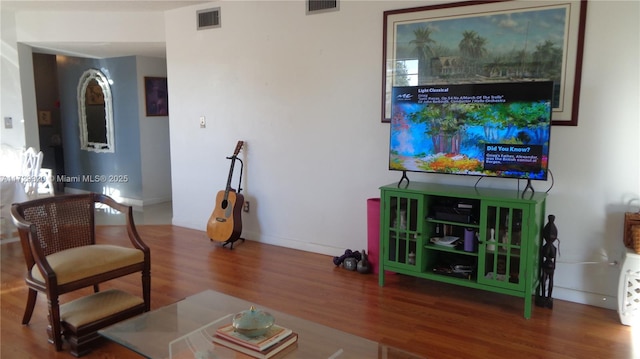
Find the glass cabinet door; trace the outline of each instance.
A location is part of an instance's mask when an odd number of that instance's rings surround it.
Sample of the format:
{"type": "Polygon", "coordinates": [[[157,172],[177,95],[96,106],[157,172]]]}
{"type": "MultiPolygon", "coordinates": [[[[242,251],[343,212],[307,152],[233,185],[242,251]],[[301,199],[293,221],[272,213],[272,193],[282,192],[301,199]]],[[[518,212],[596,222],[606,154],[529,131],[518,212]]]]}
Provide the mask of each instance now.
{"type": "Polygon", "coordinates": [[[518,289],[524,288],[524,278],[520,278],[520,273],[524,273],[524,268],[526,264],[525,246],[522,245],[524,219],[527,215],[525,208],[512,205],[507,206],[489,203],[483,204],[483,213],[486,217],[481,222],[481,231],[483,239],[479,249],[479,254],[481,258],[479,265],[478,282],[507,288],[518,289]]]}
{"type": "Polygon", "coordinates": [[[384,259],[387,264],[398,265],[405,268],[418,270],[422,259],[422,252],[420,243],[422,243],[422,230],[424,218],[424,204],[423,196],[417,195],[388,193],[386,199],[385,213],[384,220],[387,221],[385,228],[388,228],[387,233],[383,233],[385,244],[383,249],[384,259]]]}

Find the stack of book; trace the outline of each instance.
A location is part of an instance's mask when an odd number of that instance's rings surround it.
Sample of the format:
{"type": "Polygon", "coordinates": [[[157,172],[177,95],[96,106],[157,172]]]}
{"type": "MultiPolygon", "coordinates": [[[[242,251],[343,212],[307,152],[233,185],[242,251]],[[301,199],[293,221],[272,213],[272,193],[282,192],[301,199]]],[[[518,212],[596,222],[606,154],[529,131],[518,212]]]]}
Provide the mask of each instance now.
{"type": "Polygon", "coordinates": [[[216,343],[247,355],[253,358],[257,358],[264,359],[271,358],[278,354],[284,355],[295,348],[295,344],[297,343],[298,335],[290,329],[275,324],[263,335],[256,337],[249,337],[234,331],[232,324],[228,324],[217,329],[213,341],[216,343]]]}

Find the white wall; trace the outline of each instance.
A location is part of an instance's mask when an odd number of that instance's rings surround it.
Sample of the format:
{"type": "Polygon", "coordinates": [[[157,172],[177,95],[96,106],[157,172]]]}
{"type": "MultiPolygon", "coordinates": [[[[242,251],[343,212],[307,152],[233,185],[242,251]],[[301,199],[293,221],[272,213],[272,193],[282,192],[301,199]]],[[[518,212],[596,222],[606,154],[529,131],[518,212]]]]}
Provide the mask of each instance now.
{"type": "MultiPolygon", "coordinates": [[[[0,77],[2,86],[0,116],[13,118],[13,129],[5,129],[4,124],[0,123],[0,142],[18,148],[32,146],[38,148],[38,132],[32,59],[32,46],[48,48],[49,42],[59,41],[84,43],[91,47],[100,47],[102,42],[125,41],[135,46],[135,43],[164,43],[164,17],[162,12],[128,12],[100,13],[79,11],[66,13],[57,11],[53,12],[33,11],[13,13],[2,9],[2,46],[1,50],[2,70],[0,77]]],[[[130,199],[132,204],[147,205],[171,200],[171,165],[169,161],[169,132],[168,117],[146,117],[144,105],[144,76],[166,76],[166,58],[136,57],[138,77],[139,101],[140,146],[141,150],[143,186],[141,200],[130,199]]]]}
{"type": "Polygon", "coordinates": [[[164,17],[162,12],[123,11],[99,12],[73,11],[69,12],[53,11],[12,11],[0,5],[1,26],[0,59],[0,83],[1,87],[0,98],[0,142],[19,148],[32,146],[39,149],[32,57],[32,47],[41,47],[46,49],[50,42],[66,42],[83,44],[89,47],[100,48],[101,44],[106,42],[149,43],[164,43],[164,17]],[[13,128],[7,130],[4,126],[4,117],[13,117],[13,128]]]}
{"type": "Polygon", "coordinates": [[[164,41],[164,18],[162,12],[146,12],[138,11],[132,12],[120,11],[114,3],[112,12],[78,11],[17,11],[16,16],[17,29],[16,36],[19,41],[33,45],[43,45],[46,49],[46,43],[54,41],[87,43],[87,46],[100,46],[100,42],[115,41],[123,41],[131,43],[140,42],[144,43],[164,41]]]}
{"type": "Polygon", "coordinates": [[[162,58],[156,58],[137,56],[136,61],[138,80],[139,97],[140,139],[142,186],[142,198],[145,206],[152,204],[171,201],[171,169],[169,139],[169,116],[161,116],[147,117],[146,113],[144,77],[167,77],[167,71],[166,60],[162,58]]]}
{"type": "Polygon", "coordinates": [[[556,180],[547,205],[548,213],[556,214],[558,220],[561,256],[557,267],[554,296],[613,308],[617,291],[619,267],[593,263],[620,261],[623,250],[622,239],[624,211],[638,211],[638,196],[640,192],[640,178],[638,171],[640,164],[640,121],[639,102],[640,74],[638,63],[640,52],[640,3],[636,1],[589,1],[578,127],[553,127],[550,159],[556,180]]]}
{"type": "Polygon", "coordinates": [[[17,43],[17,28],[14,13],[9,11],[1,11],[0,16],[0,34],[2,34],[0,45],[0,121],[0,143],[9,145],[15,148],[25,148],[30,146],[39,149],[39,142],[37,132],[35,101],[35,89],[33,83],[33,68],[32,59],[29,47],[17,43]],[[31,101],[23,108],[23,92],[31,101]],[[10,125],[5,128],[5,118],[10,118],[10,125]],[[24,80],[25,84],[20,83],[24,80]]]}
{"type": "Polygon", "coordinates": [[[20,91],[20,78],[18,52],[15,31],[16,31],[14,14],[10,12],[5,11],[0,13],[0,21],[2,40],[0,43],[0,120],[0,140],[2,144],[6,144],[16,148],[21,148],[25,145],[24,129],[22,111],[22,99],[20,91]],[[5,128],[4,117],[11,117],[11,128],[5,128]]]}
{"type": "Polygon", "coordinates": [[[231,154],[237,140],[247,141],[242,157],[246,167],[244,183],[245,194],[252,205],[252,212],[244,216],[244,235],[253,240],[336,255],[348,248],[360,249],[365,248],[366,198],[378,196],[378,186],[395,180],[398,173],[390,174],[386,169],[388,125],[380,123],[381,2],[370,6],[364,3],[342,3],[341,11],[318,16],[305,16],[303,2],[223,2],[222,7],[222,29],[196,32],[193,25],[196,8],[174,11],[167,16],[167,53],[172,102],[171,134],[174,193],[174,224],[203,229],[212,210],[216,192],[225,187],[229,162],[225,157],[231,154]],[[200,115],[208,117],[208,128],[200,129],[197,122],[200,115]],[[201,164],[195,171],[188,163],[201,164]],[[183,185],[187,179],[192,185],[183,185]]]}
{"type": "MultiPolygon", "coordinates": [[[[366,198],[378,197],[378,186],[399,180],[399,174],[387,171],[388,124],[380,124],[382,11],[434,3],[430,2],[362,1],[342,0],[340,11],[305,17],[303,1],[247,1],[215,2],[201,6],[173,10],[164,14],[171,113],[170,129],[174,224],[204,230],[214,205],[215,194],[226,184],[230,155],[238,139],[247,143],[241,156],[245,163],[244,192],[253,210],[243,216],[245,238],[332,255],[340,254],[345,248],[366,249],[366,198]],[[222,29],[195,32],[195,10],[222,6],[222,29]],[[199,116],[207,117],[207,128],[199,129],[199,116]]],[[[553,297],[614,308],[619,267],[605,264],[621,258],[623,212],[639,208],[628,203],[638,199],[640,183],[639,73],[638,69],[640,4],[634,1],[589,1],[579,127],[553,127],[550,163],[555,179],[547,205],[547,212],[556,215],[561,243],[553,297]]],[[[110,36],[126,41],[143,41],[132,36],[147,25],[124,23],[110,36]]],[[[412,180],[448,182],[473,185],[473,178],[410,174],[412,180]]],[[[74,34],[53,17],[39,19],[58,23],[58,31],[73,40],[74,34]]],[[[484,186],[516,186],[509,180],[482,181],[484,186]]],[[[26,20],[20,34],[34,34],[36,23],[26,20]]],[[[535,188],[541,192],[552,184],[536,181],[535,188]]],[[[90,28],[91,22],[74,21],[73,27],[90,28]]],[[[48,34],[39,30],[37,41],[46,41],[48,34]]],[[[232,184],[237,185],[237,173],[232,184]]]]}
{"type": "MultiPolygon", "coordinates": [[[[214,205],[215,192],[224,188],[229,162],[225,159],[240,138],[248,143],[242,156],[246,164],[245,193],[252,205],[252,212],[243,216],[245,237],[267,243],[337,255],[347,248],[366,248],[366,198],[378,196],[378,186],[399,180],[399,174],[387,171],[388,124],[380,124],[382,14],[384,10],[415,6],[419,3],[341,1],[341,11],[306,17],[301,1],[223,2],[171,11],[166,15],[168,68],[172,105],[171,134],[174,198],[174,224],[203,230],[214,205]],[[197,32],[193,25],[196,10],[221,5],[222,28],[197,32]],[[199,129],[198,117],[205,114],[209,124],[206,129],[199,129]]],[[[622,259],[622,220],[630,199],[638,197],[639,189],[638,35],[638,2],[589,2],[579,127],[553,127],[550,161],[555,180],[547,205],[547,213],[556,215],[561,242],[554,297],[614,308],[619,267],[606,264],[622,259]]],[[[411,181],[447,181],[473,185],[474,179],[410,174],[411,181]]],[[[483,185],[513,187],[513,182],[498,181],[483,181],[483,185]]],[[[546,190],[552,183],[535,182],[538,191],[546,190]]]]}

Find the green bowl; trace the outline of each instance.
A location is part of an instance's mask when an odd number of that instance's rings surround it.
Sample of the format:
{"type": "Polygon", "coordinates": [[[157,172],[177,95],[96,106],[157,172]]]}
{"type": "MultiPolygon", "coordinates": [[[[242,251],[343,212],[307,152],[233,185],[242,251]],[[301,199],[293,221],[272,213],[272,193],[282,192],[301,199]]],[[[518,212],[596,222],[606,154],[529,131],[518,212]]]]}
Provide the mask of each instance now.
{"type": "Polygon", "coordinates": [[[265,311],[259,310],[252,306],[250,309],[237,313],[233,318],[232,324],[235,331],[248,337],[255,337],[263,335],[272,327],[275,322],[274,317],[269,313],[265,311]]]}

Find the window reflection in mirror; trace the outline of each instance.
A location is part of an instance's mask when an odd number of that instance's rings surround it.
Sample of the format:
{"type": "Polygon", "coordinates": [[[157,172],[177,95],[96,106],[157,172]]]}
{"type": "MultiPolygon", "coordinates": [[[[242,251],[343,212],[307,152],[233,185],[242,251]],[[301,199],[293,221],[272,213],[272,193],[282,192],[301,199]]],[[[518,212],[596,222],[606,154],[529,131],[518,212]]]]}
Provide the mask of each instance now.
{"type": "Polygon", "coordinates": [[[106,77],[101,71],[91,69],[84,72],[80,79],[78,86],[78,95],[81,149],[96,152],[114,152],[113,121],[113,115],[110,86],[106,77]]]}

